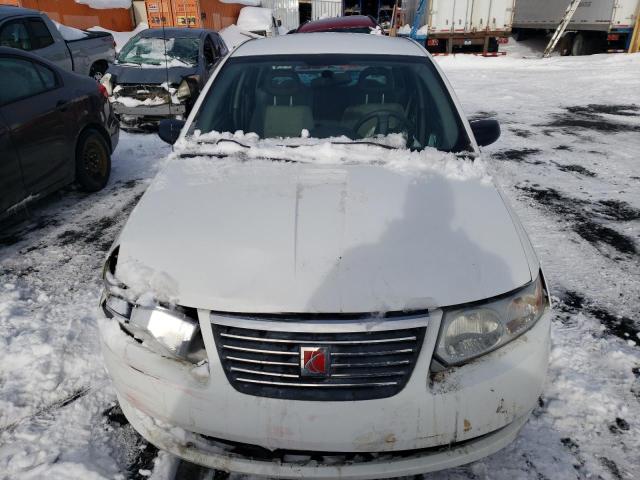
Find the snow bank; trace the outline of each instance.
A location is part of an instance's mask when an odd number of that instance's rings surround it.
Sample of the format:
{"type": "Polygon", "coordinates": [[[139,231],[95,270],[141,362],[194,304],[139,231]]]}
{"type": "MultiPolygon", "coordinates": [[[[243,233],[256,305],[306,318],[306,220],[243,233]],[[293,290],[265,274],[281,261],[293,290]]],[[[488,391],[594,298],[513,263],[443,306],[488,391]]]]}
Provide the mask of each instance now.
{"type": "Polygon", "coordinates": [[[84,38],[88,35],[85,31],[64,25],[52,20],[53,21],[64,40],[70,41],[77,40],[84,38]]]}
{"type": "Polygon", "coordinates": [[[234,4],[239,4],[249,6],[259,7],[261,4],[261,0],[220,0],[221,3],[234,4]]]}
{"type": "Polygon", "coordinates": [[[75,0],[75,2],[79,4],[83,4],[95,9],[101,9],[124,8],[129,9],[132,5],[132,0],[75,0]]]}
{"type": "Polygon", "coordinates": [[[244,160],[278,159],[301,163],[312,163],[318,165],[342,165],[365,164],[374,165],[409,174],[421,174],[427,172],[438,173],[450,179],[462,180],[477,179],[488,182],[490,178],[481,160],[469,161],[462,159],[451,153],[441,152],[431,148],[427,148],[421,151],[411,151],[405,148],[406,141],[401,134],[391,134],[387,136],[353,141],[345,137],[323,139],[309,138],[307,131],[303,131],[301,138],[273,139],[261,139],[254,133],[246,133],[239,131],[233,134],[214,132],[202,134],[196,131],[194,136],[177,144],[176,153],[181,154],[212,156],[237,156],[244,160]]]}
{"type": "Polygon", "coordinates": [[[261,38],[259,35],[240,29],[237,25],[233,24],[219,31],[219,33],[222,37],[225,43],[230,51],[249,39],[254,38],[261,38]]]}
{"type": "Polygon", "coordinates": [[[147,23],[140,23],[135,29],[129,32],[118,32],[105,29],[99,26],[95,26],[88,29],[90,31],[97,31],[106,32],[112,34],[116,43],[116,52],[119,52],[122,47],[134,36],[138,33],[149,28],[147,23]]]}

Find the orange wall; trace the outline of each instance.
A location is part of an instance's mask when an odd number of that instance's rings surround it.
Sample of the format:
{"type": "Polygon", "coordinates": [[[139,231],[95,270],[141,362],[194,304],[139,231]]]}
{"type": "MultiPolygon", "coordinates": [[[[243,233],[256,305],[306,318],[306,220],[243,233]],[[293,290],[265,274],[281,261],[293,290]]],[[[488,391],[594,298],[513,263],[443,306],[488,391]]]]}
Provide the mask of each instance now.
{"type": "Polygon", "coordinates": [[[236,22],[239,12],[243,5],[222,3],[217,0],[146,0],[148,23],[151,28],[161,27],[164,19],[164,26],[181,26],[197,28],[209,28],[215,30],[219,30],[236,22]]]}
{"type": "Polygon", "coordinates": [[[77,3],[73,0],[0,0],[0,4],[19,5],[25,8],[29,8],[45,12],[51,19],[63,24],[77,28],[84,29],[94,26],[100,26],[107,29],[117,31],[131,31],[134,27],[131,10],[129,9],[94,9],[86,5],[77,3]]]}

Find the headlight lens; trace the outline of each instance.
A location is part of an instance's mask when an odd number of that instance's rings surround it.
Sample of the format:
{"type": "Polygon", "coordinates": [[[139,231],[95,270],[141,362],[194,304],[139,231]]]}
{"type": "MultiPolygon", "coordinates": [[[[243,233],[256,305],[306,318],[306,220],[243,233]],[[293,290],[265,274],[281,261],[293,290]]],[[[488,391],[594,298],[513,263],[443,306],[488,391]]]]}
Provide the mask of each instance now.
{"type": "Polygon", "coordinates": [[[445,364],[451,366],[461,364],[494,350],[513,340],[533,326],[543,314],[548,305],[548,298],[540,274],[535,281],[513,294],[479,305],[445,311],[443,318],[436,354],[437,358],[445,364]]]}
{"type": "Polygon", "coordinates": [[[115,265],[117,261],[118,249],[116,248],[105,264],[103,275],[105,287],[100,304],[107,317],[116,319],[120,322],[121,328],[132,336],[160,354],[196,363],[200,363],[207,358],[196,312],[192,309],[187,309],[179,307],[173,308],[158,306],[151,308],[137,305],[127,297],[127,288],[115,280],[115,265]]]}
{"type": "Polygon", "coordinates": [[[105,88],[110,97],[113,93],[113,86],[112,75],[109,73],[105,73],[107,74],[104,74],[100,81],[100,82],[105,88]]]}
{"type": "Polygon", "coordinates": [[[179,100],[184,100],[191,96],[191,90],[188,82],[185,78],[180,84],[177,90],[176,95],[179,100]]]}

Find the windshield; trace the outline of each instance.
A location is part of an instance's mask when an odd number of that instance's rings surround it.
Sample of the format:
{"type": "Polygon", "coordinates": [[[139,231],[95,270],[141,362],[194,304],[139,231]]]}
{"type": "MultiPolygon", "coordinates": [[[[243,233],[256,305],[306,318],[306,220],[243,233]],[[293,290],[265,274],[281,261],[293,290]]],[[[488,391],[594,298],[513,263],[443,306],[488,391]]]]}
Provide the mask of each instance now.
{"type": "Polygon", "coordinates": [[[419,150],[426,147],[433,147],[443,151],[456,152],[470,149],[470,143],[451,98],[433,64],[425,57],[370,55],[288,55],[231,58],[218,75],[195,119],[191,131],[210,132],[254,132],[261,138],[280,138],[310,136],[316,138],[329,138],[345,136],[351,139],[367,139],[398,132],[406,138],[408,147],[419,150]]]}
{"type": "Polygon", "coordinates": [[[166,38],[166,42],[163,38],[143,37],[137,37],[128,42],[123,48],[118,57],[118,63],[131,63],[143,65],[150,65],[165,66],[165,44],[168,66],[183,66],[188,67],[196,65],[198,61],[199,42],[197,38],[188,38],[172,37],[166,38]]]}

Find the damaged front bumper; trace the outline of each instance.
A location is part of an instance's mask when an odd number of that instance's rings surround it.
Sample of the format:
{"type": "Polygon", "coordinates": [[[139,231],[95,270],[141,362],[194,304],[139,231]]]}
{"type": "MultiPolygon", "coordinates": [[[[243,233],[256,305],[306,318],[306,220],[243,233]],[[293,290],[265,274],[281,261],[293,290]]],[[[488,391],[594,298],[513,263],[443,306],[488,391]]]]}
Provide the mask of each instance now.
{"type": "MultiPolygon", "coordinates": [[[[441,310],[432,311],[424,318],[425,336],[411,376],[400,393],[384,398],[356,401],[316,401],[261,397],[240,392],[231,385],[221,364],[212,327],[215,317],[207,310],[198,310],[198,317],[208,358],[206,365],[196,366],[187,362],[161,356],[120,331],[115,320],[108,321],[109,331],[102,334],[104,357],[124,413],[135,428],[153,444],[185,459],[208,467],[247,474],[287,478],[381,478],[430,472],[471,462],[498,451],[513,440],[535,406],[542,389],[548,363],[550,312],[546,312],[533,328],[506,346],[468,364],[436,374],[429,372],[442,317],[441,310]],[[250,453],[255,448],[274,453],[272,459],[250,453]]],[[[315,326],[320,332],[334,329],[373,331],[393,325],[403,329],[402,321],[378,320],[336,324],[328,322],[315,326]]],[[[256,321],[237,319],[238,327],[256,328],[256,321]]]]}
{"type": "Polygon", "coordinates": [[[120,407],[135,430],[157,447],[190,462],[214,469],[254,476],[288,479],[310,478],[315,479],[378,479],[423,474],[451,468],[479,460],[500,450],[512,442],[528,419],[528,413],[499,430],[475,439],[450,445],[419,450],[376,454],[349,454],[293,451],[276,453],[272,459],[258,457],[248,448],[181,431],[169,425],[159,423],[136,408],[124,398],[119,396],[120,407]]]}
{"type": "Polygon", "coordinates": [[[187,106],[184,104],[171,104],[128,106],[116,101],[112,103],[115,112],[124,127],[136,128],[137,127],[142,128],[146,126],[156,126],[162,120],[168,118],[176,118],[181,119],[187,114],[187,106]]]}

